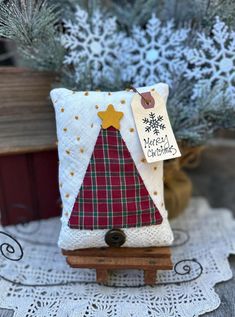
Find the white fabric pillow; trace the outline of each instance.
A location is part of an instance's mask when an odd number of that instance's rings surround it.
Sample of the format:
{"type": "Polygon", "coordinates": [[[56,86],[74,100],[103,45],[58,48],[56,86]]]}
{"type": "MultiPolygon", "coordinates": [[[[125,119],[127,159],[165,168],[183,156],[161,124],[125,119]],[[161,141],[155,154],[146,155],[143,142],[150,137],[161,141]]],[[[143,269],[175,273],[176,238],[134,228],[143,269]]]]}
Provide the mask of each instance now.
{"type": "MultiPolygon", "coordinates": [[[[153,225],[135,228],[136,227],[122,229],[126,235],[126,241],[122,247],[135,247],[166,246],[171,244],[173,240],[173,235],[167,217],[167,212],[164,205],[163,186],[163,162],[149,163],[143,160],[144,156],[135,127],[131,106],[131,101],[135,92],[130,91],[108,92],[75,92],[62,88],[51,90],[51,97],[55,108],[58,142],[59,162],[59,176],[60,190],[63,207],[63,213],[61,218],[62,226],[58,243],[61,248],[68,250],[72,250],[80,248],[99,247],[107,246],[105,242],[104,237],[108,229],[85,230],[71,229],[68,225],[68,221],[75,201],[82,183],[94,149],[95,144],[101,128],[101,121],[97,114],[97,112],[106,110],[109,104],[113,104],[116,111],[122,111],[124,114],[121,123],[120,133],[134,161],[138,171],[154,203],[160,212],[163,219],[161,225],[153,225]]],[[[161,83],[148,87],[138,88],[139,93],[154,90],[156,90],[166,101],[168,96],[168,85],[161,83]]]]}

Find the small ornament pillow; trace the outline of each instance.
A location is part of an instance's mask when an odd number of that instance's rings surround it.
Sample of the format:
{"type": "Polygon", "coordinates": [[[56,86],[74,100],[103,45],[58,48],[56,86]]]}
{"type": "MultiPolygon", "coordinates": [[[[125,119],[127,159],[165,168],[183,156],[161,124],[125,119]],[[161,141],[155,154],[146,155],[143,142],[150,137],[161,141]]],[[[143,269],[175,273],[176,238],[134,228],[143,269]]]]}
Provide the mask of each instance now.
{"type": "MultiPolygon", "coordinates": [[[[59,239],[59,245],[62,249],[69,250],[84,248],[112,246],[135,247],[166,246],[172,244],[173,236],[167,217],[167,212],[164,205],[163,182],[163,161],[148,163],[145,158],[136,127],[131,105],[134,96],[137,92],[132,91],[106,92],[76,92],[61,88],[52,90],[51,97],[55,108],[58,140],[59,163],[59,175],[60,191],[63,205],[62,226],[59,239]]],[[[156,91],[166,103],[168,95],[168,88],[166,84],[159,83],[153,86],[137,89],[139,94],[156,91]]]]}

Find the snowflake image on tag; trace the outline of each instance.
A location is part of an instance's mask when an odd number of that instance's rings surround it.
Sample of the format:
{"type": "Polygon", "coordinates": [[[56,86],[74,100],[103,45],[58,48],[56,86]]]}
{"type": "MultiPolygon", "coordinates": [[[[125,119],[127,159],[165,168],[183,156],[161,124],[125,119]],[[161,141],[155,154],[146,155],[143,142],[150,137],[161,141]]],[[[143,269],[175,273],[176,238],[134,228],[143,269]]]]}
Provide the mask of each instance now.
{"type": "Polygon", "coordinates": [[[141,95],[136,93],[133,98],[131,103],[132,107],[133,114],[139,137],[142,148],[146,159],[148,163],[150,163],[162,160],[172,159],[181,156],[171,125],[169,119],[166,108],[166,104],[164,100],[161,95],[154,91],[155,92],[142,93],[141,95]]]}
{"type": "Polygon", "coordinates": [[[146,126],[145,125],[145,130],[146,132],[150,132],[152,130],[155,135],[159,135],[160,131],[160,130],[164,130],[166,128],[165,124],[161,123],[163,122],[163,116],[159,115],[157,117],[156,113],[152,112],[149,113],[149,118],[145,118],[144,117],[143,122],[146,126]]]}

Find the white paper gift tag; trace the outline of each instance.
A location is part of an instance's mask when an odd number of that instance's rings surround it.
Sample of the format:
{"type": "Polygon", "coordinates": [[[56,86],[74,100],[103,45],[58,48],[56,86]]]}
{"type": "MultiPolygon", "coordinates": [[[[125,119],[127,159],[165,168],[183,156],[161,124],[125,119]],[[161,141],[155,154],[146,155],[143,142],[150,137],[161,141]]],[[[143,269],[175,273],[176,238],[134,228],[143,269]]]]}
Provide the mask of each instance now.
{"type": "Polygon", "coordinates": [[[133,98],[131,104],[135,122],[137,129],[142,148],[146,159],[148,163],[175,158],[181,156],[171,125],[169,119],[166,108],[166,104],[164,100],[161,95],[154,91],[155,92],[151,92],[141,93],[141,95],[136,93],[133,98]]]}

